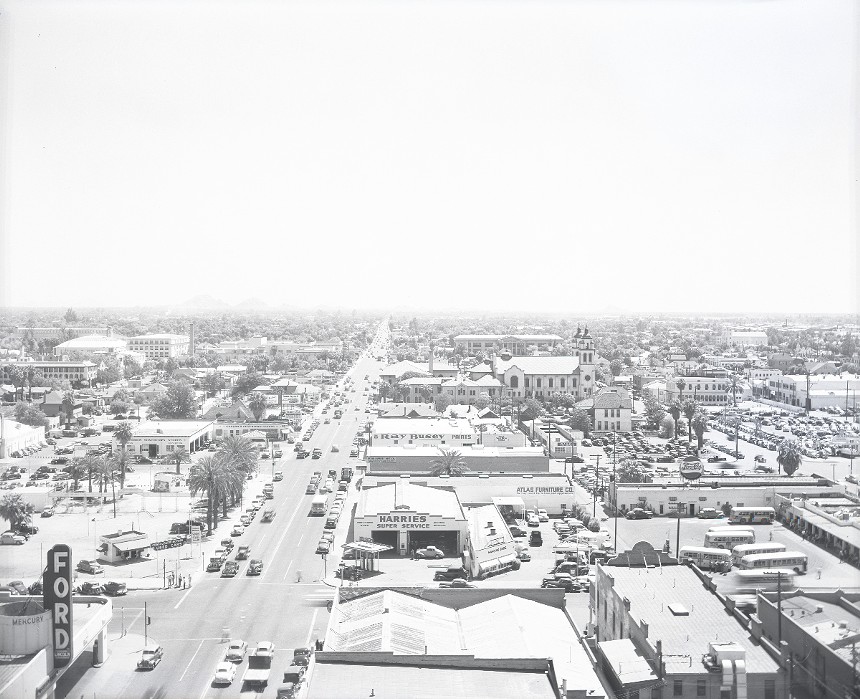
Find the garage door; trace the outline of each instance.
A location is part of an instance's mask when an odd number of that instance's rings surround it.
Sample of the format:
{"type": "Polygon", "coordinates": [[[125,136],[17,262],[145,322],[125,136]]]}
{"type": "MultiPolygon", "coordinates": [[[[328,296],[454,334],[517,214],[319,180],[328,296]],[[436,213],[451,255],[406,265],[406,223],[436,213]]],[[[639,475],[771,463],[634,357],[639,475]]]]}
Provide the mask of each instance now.
{"type": "Polygon", "coordinates": [[[380,553],[380,558],[393,557],[391,556],[397,557],[399,555],[397,550],[398,540],[398,532],[389,530],[372,530],[371,535],[374,542],[392,547],[392,550],[380,553]]]}
{"type": "Polygon", "coordinates": [[[462,552],[458,550],[457,531],[444,531],[422,532],[417,531],[409,533],[409,541],[408,545],[409,549],[417,549],[432,545],[440,549],[448,556],[459,556],[462,552]]]}

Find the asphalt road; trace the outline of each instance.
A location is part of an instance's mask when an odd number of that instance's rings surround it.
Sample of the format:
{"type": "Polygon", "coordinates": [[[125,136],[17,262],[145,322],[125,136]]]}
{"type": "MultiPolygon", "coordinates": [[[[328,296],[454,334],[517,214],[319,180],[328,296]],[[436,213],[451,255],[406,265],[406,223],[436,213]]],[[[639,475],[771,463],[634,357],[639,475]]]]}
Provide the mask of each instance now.
{"type": "MultiPolygon", "coordinates": [[[[357,464],[349,455],[354,435],[370,416],[365,413],[364,376],[376,379],[381,364],[363,356],[348,374],[355,381],[356,391],[348,394],[349,402],[342,419],[325,425],[320,406],[314,413],[321,421],[306,448],[321,448],[323,458],[298,460],[288,444],[283,445],[284,455],[274,467],[284,472],[284,480],[274,484],[275,498],[266,504],[277,511],[272,523],[263,523],[258,516],[242,536],[233,538],[236,545],[251,545],[251,558],[262,558],[265,571],[258,577],[247,577],[247,561],[242,561],[236,578],[221,578],[218,572],[192,574],[192,589],[133,593],[115,600],[115,614],[108,633],[113,643],[112,657],[99,669],[89,668],[89,654],[83,656],[58,688],[57,697],[121,696],[125,698],[191,698],[246,696],[252,691],[242,692],[241,676],[248,665],[247,660],[237,667],[237,678],[229,688],[210,685],[216,664],[224,659],[227,638],[242,638],[252,647],[259,641],[273,641],[276,651],[268,688],[257,696],[274,696],[284,670],[289,666],[294,648],[310,645],[323,636],[328,622],[327,602],[333,598],[333,590],[322,583],[326,563],[315,552],[325,518],[309,516],[311,496],[304,493],[312,472],[357,464]],[[148,638],[161,644],[165,652],[163,661],[152,671],[136,671],[134,666],[144,639],[144,602],[152,624],[147,629],[148,638]],[[332,454],[331,445],[338,444],[340,451],[332,454]]],[[[261,462],[261,472],[266,474],[271,462],[261,462]]],[[[350,499],[355,499],[355,478],[350,488],[350,499]]],[[[335,540],[335,548],[345,542],[335,540]]]]}

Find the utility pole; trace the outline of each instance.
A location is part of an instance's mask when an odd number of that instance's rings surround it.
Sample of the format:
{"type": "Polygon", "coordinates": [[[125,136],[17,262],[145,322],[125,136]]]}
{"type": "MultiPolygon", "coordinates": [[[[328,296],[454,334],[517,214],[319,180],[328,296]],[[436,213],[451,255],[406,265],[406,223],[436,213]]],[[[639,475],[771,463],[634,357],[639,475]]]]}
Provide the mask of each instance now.
{"type": "Polygon", "coordinates": [[[599,453],[596,458],[595,475],[595,491],[593,494],[593,517],[596,517],[596,503],[598,491],[599,473],[599,464],[601,456],[599,453]]]}
{"type": "Polygon", "coordinates": [[[677,517],[676,540],[676,556],[680,561],[680,525],[681,517],[683,513],[687,503],[677,503],[677,517]]]}

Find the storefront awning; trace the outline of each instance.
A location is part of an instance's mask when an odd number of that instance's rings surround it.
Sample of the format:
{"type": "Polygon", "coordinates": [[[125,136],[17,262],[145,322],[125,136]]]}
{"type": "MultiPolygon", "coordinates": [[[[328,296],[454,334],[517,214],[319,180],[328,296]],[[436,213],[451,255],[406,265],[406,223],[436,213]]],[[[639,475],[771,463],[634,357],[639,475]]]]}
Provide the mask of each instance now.
{"type": "Polygon", "coordinates": [[[141,550],[150,547],[149,539],[137,539],[137,540],[122,542],[118,542],[113,544],[118,551],[123,552],[141,550]]]}
{"type": "Polygon", "coordinates": [[[497,506],[510,506],[522,508],[524,509],[525,506],[522,498],[518,497],[511,496],[509,497],[493,497],[492,500],[493,504],[497,506]]]}

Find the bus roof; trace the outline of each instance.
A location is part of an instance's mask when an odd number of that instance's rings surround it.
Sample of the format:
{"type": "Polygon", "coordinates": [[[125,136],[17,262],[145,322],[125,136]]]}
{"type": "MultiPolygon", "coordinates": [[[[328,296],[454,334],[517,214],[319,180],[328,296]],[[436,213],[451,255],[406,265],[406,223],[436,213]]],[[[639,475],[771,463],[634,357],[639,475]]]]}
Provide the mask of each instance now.
{"type": "Polygon", "coordinates": [[[703,553],[712,554],[723,556],[731,555],[727,549],[709,547],[687,546],[681,547],[681,552],[703,553]]]}
{"type": "Polygon", "coordinates": [[[808,558],[807,554],[796,551],[784,551],[780,552],[749,554],[743,558],[751,562],[766,560],[778,560],[786,558],[808,558]]]}

